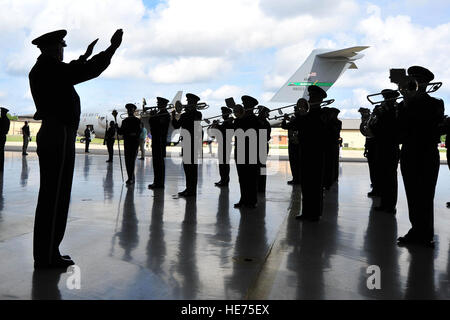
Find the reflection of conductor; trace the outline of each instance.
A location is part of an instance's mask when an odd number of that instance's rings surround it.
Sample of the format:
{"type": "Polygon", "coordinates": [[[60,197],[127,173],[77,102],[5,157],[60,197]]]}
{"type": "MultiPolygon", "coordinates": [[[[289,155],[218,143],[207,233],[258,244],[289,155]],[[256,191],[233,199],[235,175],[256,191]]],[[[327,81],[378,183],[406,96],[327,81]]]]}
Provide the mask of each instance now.
{"type": "Polygon", "coordinates": [[[63,62],[63,55],[65,44],[64,38],[68,32],[64,30],[55,31],[42,35],[31,42],[42,51],[29,75],[31,91],[37,110],[33,118],[43,121],[37,137],[37,153],[39,158],[40,174],[41,178],[34,230],[34,253],[35,267],[60,267],[64,268],[75,263],[61,256],[59,250],[59,246],[63,238],[66,226],[73,177],[75,154],[75,139],[80,117],[80,99],[74,88],[75,85],[99,76],[108,66],[113,55],[121,43],[123,32],[119,28],[111,38],[111,45],[104,51],[88,59],[92,52],[97,40],[91,43],[84,54],[78,59],[67,64],[63,62]]]}

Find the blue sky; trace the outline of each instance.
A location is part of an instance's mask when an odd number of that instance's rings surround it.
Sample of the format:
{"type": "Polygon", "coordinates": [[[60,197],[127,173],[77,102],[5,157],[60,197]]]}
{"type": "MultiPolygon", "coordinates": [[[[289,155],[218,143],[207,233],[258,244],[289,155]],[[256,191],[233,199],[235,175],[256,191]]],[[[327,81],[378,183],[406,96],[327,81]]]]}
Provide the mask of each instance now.
{"type": "Polygon", "coordinates": [[[362,106],[369,107],[364,97],[369,93],[378,92],[384,88],[393,88],[388,79],[389,68],[407,67],[414,64],[426,66],[435,73],[437,81],[444,81],[444,86],[434,95],[448,101],[450,77],[450,1],[437,1],[405,0],[397,1],[315,0],[296,1],[284,0],[244,0],[240,1],[192,0],[145,1],[137,0],[118,1],[110,0],[80,1],[50,0],[4,0],[0,4],[0,105],[8,107],[15,114],[34,113],[34,105],[30,96],[27,75],[39,53],[30,43],[34,37],[48,31],[61,28],[68,30],[65,62],[78,57],[92,39],[100,38],[95,51],[106,49],[110,37],[116,28],[124,28],[124,40],[109,69],[99,78],[77,86],[82,102],[82,110],[106,111],[122,106],[128,102],[140,102],[144,96],[150,105],[154,104],[156,95],[171,99],[177,90],[196,93],[211,106],[204,116],[218,114],[224,99],[233,95],[237,101],[242,94],[252,95],[264,104],[300,65],[314,48],[337,49],[357,45],[367,45],[372,47],[363,52],[366,56],[357,62],[359,70],[348,70],[328,92],[329,96],[336,99],[335,106],[342,110],[341,118],[353,118],[358,116],[356,110],[362,106]]]}

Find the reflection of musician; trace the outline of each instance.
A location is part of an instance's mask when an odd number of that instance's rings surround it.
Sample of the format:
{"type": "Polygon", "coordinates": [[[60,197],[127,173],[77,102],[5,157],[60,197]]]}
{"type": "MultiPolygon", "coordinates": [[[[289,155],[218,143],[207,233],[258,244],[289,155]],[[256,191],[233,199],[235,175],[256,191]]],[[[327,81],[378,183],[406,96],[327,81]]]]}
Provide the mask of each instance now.
{"type": "Polygon", "coordinates": [[[141,130],[141,122],[139,118],[135,117],[134,113],[137,108],[134,104],[129,103],[124,107],[127,109],[128,117],[122,121],[122,124],[120,128],[118,128],[118,134],[123,135],[124,143],[124,149],[125,161],[128,178],[126,182],[127,186],[135,183],[135,176],[134,172],[135,166],[135,162],[138,152],[139,142],[139,138],[141,130]]]}
{"type": "Polygon", "coordinates": [[[259,159],[260,156],[258,151],[258,163],[259,168],[258,187],[258,192],[264,193],[266,189],[266,182],[267,178],[266,171],[266,166],[267,156],[269,152],[269,142],[271,138],[271,128],[270,124],[268,120],[270,110],[264,106],[259,106],[258,121],[259,121],[258,142],[258,150],[261,146],[259,141],[262,139],[267,142],[266,147],[266,151],[265,155],[261,155],[262,159],[259,159]],[[265,135],[263,135],[264,129],[265,131],[265,135]]]}
{"type": "Polygon", "coordinates": [[[190,93],[186,94],[187,104],[185,108],[185,112],[181,115],[179,119],[176,119],[175,110],[172,113],[172,124],[175,129],[182,128],[188,133],[190,139],[182,134],[183,138],[183,166],[186,178],[186,189],[178,194],[183,197],[190,196],[196,196],[197,189],[198,169],[198,162],[199,146],[201,149],[201,143],[194,143],[195,139],[198,135],[195,134],[196,131],[201,130],[200,123],[202,116],[201,112],[196,110],[196,106],[200,98],[193,94],[190,93]]]}
{"type": "Polygon", "coordinates": [[[243,138],[243,147],[239,140],[240,140],[236,134],[235,139],[235,155],[236,165],[239,179],[241,199],[233,206],[236,208],[244,207],[255,208],[257,204],[258,173],[259,168],[257,162],[258,155],[257,150],[257,139],[259,124],[258,119],[252,110],[258,105],[258,101],[254,98],[247,95],[241,97],[243,105],[243,113],[239,106],[237,106],[236,111],[237,118],[234,122],[235,131],[241,129],[245,135],[243,138]],[[254,141],[249,141],[252,136],[256,137],[254,141]]]}
{"type": "Polygon", "coordinates": [[[224,186],[228,186],[230,178],[229,176],[230,170],[230,166],[231,140],[228,142],[226,133],[227,129],[233,129],[233,118],[231,117],[232,111],[229,107],[222,107],[221,109],[223,121],[222,123],[213,123],[211,126],[212,129],[216,129],[220,131],[222,135],[222,139],[218,139],[218,149],[219,167],[220,181],[215,183],[215,186],[221,187],[224,186]]]}
{"type": "Polygon", "coordinates": [[[169,124],[170,122],[170,115],[167,110],[167,105],[169,101],[166,99],[161,97],[157,97],[157,103],[158,111],[149,117],[149,123],[152,139],[152,157],[154,173],[154,182],[147,187],[151,189],[156,188],[163,188],[165,181],[165,166],[164,159],[166,151],[166,144],[169,124]]]}
{"type": "Polygon", "coordinates": [[[324,166],[324,152],[322,144],[324,137],[324,132],[326,123],[324,119],[320,104],[327,95],[325,91],[317,86],[313,85],[308,87],[310,109],[305,115],[299,116],[296,120],[296,124],[300,133],[300,159],[302,175],[301,179],[302,205],[302,214],[295,217],[298,219],[313,221],[318,221],[322,215],[323,195],[322,183],[324,166]]]}
{"type": "Polygon", "coordinates": [[[398,91],[386,89],[380,92],[385,100],[380,105],[375,107],[371,117],[368,123],[368,127],[373,134],[377,141],[378,151],[380,155],[377,165],[379,170],[376,174],[380,175],[376,178],[379,184],[380,200],[380,206],[374,208],[376,210],[396,214],[397,195],[398,191],[397,170],[399,159],[399,146],[397,134],[396,104],[395,100],[399,95],[398,91]]]}
{"type": "Polygon", "coordinates": [[[399,245],[418,243],[434,247],[434,210],[433,203],[440,162],[440,158],[437,145],[440,141],[439,126],[444,117],[444,106],[443,101],[430,97],[426,92],[427,85],[434,77],[433,73],[423,67],[413,66],[408,69],[408,74],[419,83],[417,91],[402,91],[405,100],[398,104],[398,111],[401,149],[400,160],[402,174],[408,203],[409,217],[412,226],[406,235],[398,239],[399,245]]]}
{"type": "Polygon", "coordinates": [[[290,185],[296,185],[300,184],[300,160],[299,137],[299,133],[295,124],[295,120],[298,115],[299,117],[299,104],[301,100],[300,98],[294,108],[295,113],[290,118],[286,113],[282,122],[281,127],[288,131],[288,150],[289,160],[292,176],[292,180],[286,182],[290,185]]]}

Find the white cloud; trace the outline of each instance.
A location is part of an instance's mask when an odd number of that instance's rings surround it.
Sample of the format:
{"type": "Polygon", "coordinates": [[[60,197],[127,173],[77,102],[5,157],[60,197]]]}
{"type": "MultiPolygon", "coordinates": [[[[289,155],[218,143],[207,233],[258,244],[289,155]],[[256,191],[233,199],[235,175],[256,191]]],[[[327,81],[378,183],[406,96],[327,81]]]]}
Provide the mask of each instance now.
{"type": "Polygon", "coordinates": [[[211,58],[192,57],[188,58],[180,58],[172,62],[165,62],[158,65],[149,71],[150,78],[153,82],[160,83],[189,83],[207,81],[219,76],[222,73],[227,71],[230,66],[228,62],[221,58],[211,58]]]}

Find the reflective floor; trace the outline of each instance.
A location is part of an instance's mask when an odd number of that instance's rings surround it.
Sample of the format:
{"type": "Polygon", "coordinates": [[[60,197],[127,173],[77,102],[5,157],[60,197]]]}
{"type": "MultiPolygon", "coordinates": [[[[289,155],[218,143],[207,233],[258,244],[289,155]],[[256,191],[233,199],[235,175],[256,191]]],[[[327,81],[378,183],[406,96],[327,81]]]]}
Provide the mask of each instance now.
{"type": "Polygon", "coordinates": [[[105,163],[106,155],[77,155],[69,222],[61,251],[72,256],[80,270],[80,290],[67,285],[74,275],[52,271],[33,272],[32,233],[39,181],[38,161],[34,152],[24,159],[18,152],[6,152],[4,176],[0,186],[0,299],[302,299],[450,299],[449,271],[450,211],[444,204],[450,200],[450,173],[447,166],[441,166],[435,201],[435,229],[437,245],[435,250],[417,247],[398,248],[395,239],[410,229],[401,177],[397,217],[371,210],[375,203],[365,195],[369,190],[368,170],[366,163],[341,163],[340,182],[326,193],[324,217],[319,223],[300,222],[292,218],[301,210],[299,190],[285,184],[290,176],[288,161],[270,162],[266,196],[260,195],[258,209],[237,211],[233,206],[240,198],[235,167],[231,167],[231,181],[229,189],[217,189],[214,184],[218,179],[218,168],[215,160],[207,159],[199,168],[199,192],[196,200],[177,199],[174,195],[184,188],[184,175],[179,159],[167,159],[166,191],[149,191],[146,186],[153,181],[151,157],[136,163],[136,186],[127,189],[122,183],[118,157],[111,166],[105,163]],[[381,289],[369,290],[367,268],[370,264],[380,266],[381,289]]]}

